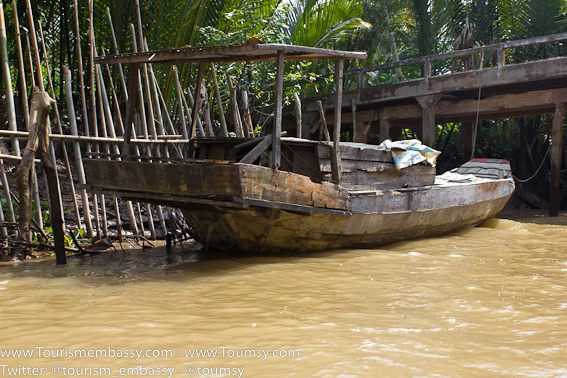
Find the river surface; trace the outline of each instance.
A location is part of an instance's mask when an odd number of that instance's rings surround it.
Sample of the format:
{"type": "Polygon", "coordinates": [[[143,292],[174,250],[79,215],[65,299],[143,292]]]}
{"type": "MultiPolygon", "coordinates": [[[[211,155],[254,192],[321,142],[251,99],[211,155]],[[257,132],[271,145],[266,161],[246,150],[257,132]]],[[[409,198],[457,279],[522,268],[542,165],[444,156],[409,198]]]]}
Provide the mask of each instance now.
{"type": "Polygon", "coordinates": [[[288,256],[204,258],[194,244],[184,244],[169,253],[162,248],[119,252],[71,260],[66,267],[55,266],[52,260],[0,265],[0,316],[3,324],[0,334],[0,376],[135,376],[338,377],[567,377],[567,216],[548,218],[532,212],[529,216],[507,215],[507,219],[490,219],[484,225],[436,238],[403,242],[373,250],[345,250],[288,256]],[[35,357],[6,355],[28,349],[35,357]]]}

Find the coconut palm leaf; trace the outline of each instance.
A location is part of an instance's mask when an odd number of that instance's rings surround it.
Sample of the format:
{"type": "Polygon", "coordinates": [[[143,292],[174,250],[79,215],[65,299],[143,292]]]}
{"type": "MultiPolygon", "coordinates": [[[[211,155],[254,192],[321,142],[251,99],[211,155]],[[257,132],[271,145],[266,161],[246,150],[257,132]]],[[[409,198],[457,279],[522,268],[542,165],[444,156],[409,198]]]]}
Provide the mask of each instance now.
{"type": "Polygon", "coordinates": [[[322,46],[327,44],[331,41],[343,39],[351,35],[355,31],[359,29],[368,29],[372,26],[361,19],[363,8],[361,4],[353,0],[339,0],[335,1],[327,0],[295,0],[291,2],[290,8],[286,16],[287,20],[287,35],[290,43],[307,46],[322,46]]]}

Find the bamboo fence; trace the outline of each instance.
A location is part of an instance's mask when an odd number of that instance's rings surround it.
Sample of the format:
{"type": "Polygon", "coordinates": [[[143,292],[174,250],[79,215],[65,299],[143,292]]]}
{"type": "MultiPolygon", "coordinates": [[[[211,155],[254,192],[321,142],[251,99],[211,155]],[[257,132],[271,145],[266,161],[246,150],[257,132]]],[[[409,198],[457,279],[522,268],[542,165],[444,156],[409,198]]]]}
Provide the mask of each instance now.
{"type": "MultiPolygon", "coordinates": [[[[30,28],[26,38],[27,54],[22,45],[21,32],[17,12],[13,12],[16,29],[15,38],[18,60],[15,66],[21,72],[17,90],[22,102],[23,122],[17,122],[6,44],[7,39],[4,18],[4,3],[0,0],[0,34],[2,58],[1,62],[8,108],[9,130],[0,130],[0,137],[10,145],[10,153],[0,153],[0,182],[5,203],[0,203],[0,235],[6,239],[18,233],[15,201],[17,197],[9,183],[9,171],[21,161],[20,144],[25,143],[29,135],[30,121],[29,94],[36,85],[42,92],[47,91],[58,102],[51,108],[55,120],[52,124],[50,154],[61,167],[57,171],[57,186],[62,198],[66,198],[71,210],[63,207],[63,201],[48,206],[58,206],[67,213],[62,225],[67,235],[75,229],[84,229],[85,238],[110,238],[122,241],[125,236],[141,239],[182,239],[187,237],[188,228],[179,210],[142,203],[134,203],[117,198],[87,193],[83,158],[120,159],[121,153],[132,154],[132,150],[121,151],[124,140],[126,120],[117,100],[119,92],[126,103],[134,99],[129,98],[123,66],[117,64],[120,91],[115,86],[109,65],[94,65],[94,59],[98,53],[93,25],[93,1],[89,0],[89,59],[86,72],[83,68],[78,9],[76,0],[74,16],[78,65],[78,85],[73,86],[71,72],[65,67],[61,73],[65,78],[65,95],[56,99],[42,25],[33,19],[30,0],[25,0],[30,28]],[[78,88],[77,105],[72,92],[74,88],[78,88]],[[60,109],[68,116],[64,123],[60,109]]],[[[194,89],[182,89],[177,68],[173,66],[174,106],[168,106],[159,86],[152,64],[142,64],[136,94],[140,105],[134,119],[134,126],[131,141],[134,159],[166,162],[185,158],[192,138],[213,136],[206,85],[202,84],[204,67],[200,65],[197,83],[194,89]],[[207,109],[199,115],[199,107],[207,109]]],[[[249,93],[242,91],[245,107],[241,119],[236,87],[227,75],[231,105],[237,136],[254,136],[247,99],[249,93]]],[[[40,189],[45,188],[37,173],[43,171],[33,168],[33,199],[35,204],[34,225],[40,234],[46,235],[41,198],[48,198],[40,189]]],[[[210,93],[220,115],[220,135],[229,137],[215,66],[211,64],[210,70],[214,87],[210,93]]],[[[149,51],[143,32],[139,4],[136,0],[137,26],[131,25],[133,50],[149,51]]],[[[118,54],[111,14],[107,8],[109,28],[114,39],[113,53],[118,54]]],[[[16,0],[12,0],[12,6],[16,9],[16,0]]],[[[34,166],[41,166],[36,158],[34,166]]]]}

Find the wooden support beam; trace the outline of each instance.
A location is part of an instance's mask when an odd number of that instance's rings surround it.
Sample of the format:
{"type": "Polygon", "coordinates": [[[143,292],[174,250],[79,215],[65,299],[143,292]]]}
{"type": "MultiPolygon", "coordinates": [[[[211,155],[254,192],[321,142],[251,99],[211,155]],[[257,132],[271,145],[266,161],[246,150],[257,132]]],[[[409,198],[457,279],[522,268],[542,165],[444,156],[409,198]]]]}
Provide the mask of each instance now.
{"type": "Polygon", "coordinates": [[[555,112],[553,118],[552,141],[551,170],[550,199],[549,212],[549,216],[552,217],[558,216],[560,200],[561,163],[563,135],[563,127],[565,111],[565,104],[556,104],[555,112]]]}
{"type": "Polygon", "coordinates": [[[281,162],[281,134],[282,112],[283,88],[284,60],[284,51],[278,49],[276,65],[276,77],[274,99],[274,115],[272,139],[272,169],[279,169],[281,162]]]}
{"type": "Polygon", "coordinates": [[[343,79],[343,75],[344,59],[336,59],[335,82],[335,105],[334,127],[333,150],[331,162],[332,168],[332,181],[337,184],[339,184],[342,176],[342,167],[339,147],[341,124],[342,101],[343,79]]]}
{"type": "Polygon", "coordinates": [[[259,158],[264,151],[269,148],[272,143],[272,139],[271,135],[268,135],[259,143],[246,155],[238,162],[240,163],[247,164],[251,164],[259,158]]]}
{"type": "Polygon", "coordinates": [[[355,142],[356,142],[357,125],[357,120],[356,116],[357,108],[356,102],[353,98],[351,101],[352,126],[352,141],[355,142]]]}
{"type": "Polygon", "coordinates": [[[327,125],[327,120],[326,122],[325,114],[321,101],[318,101],[317,103],[320,119],[319,123],[320,123],[321,132],[324,133],[325,140],[329,142],[331,141],[330,136],[327,125]]]}

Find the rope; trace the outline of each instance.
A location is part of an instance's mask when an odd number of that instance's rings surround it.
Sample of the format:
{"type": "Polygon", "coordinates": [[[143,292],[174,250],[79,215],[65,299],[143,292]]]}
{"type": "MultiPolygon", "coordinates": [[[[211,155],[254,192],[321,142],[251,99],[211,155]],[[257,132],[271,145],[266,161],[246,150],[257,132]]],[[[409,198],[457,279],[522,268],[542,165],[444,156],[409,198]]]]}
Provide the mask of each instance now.
{"type": "Polygon", "coordinates": [[[550,146],[551,148],[551,142],[548,146],[547,150],[543,159],[539,167],[533,175],[527,179],[524,180],[520,179],[513,175],[512,176],[514,179],[515,180],[520,183],[524,183],[529,181],[535,177],[538,174],[542,167],[544,163],[549,152],[550,146]]]}
{"type": "Polygon", "coordinates": [[[480,108],[481,93],[482,83],[482,77],[484,58],[484,52],[482,47],[482,49],[480,63],[480,68],[479,72],[478,85],[479,90],[478,92],[477,107],[477,111],[475,124],[473,138],[473,144],[471,159],[474,158],[476,142],[477,131],[478,125],[479,116],[480,108]]]}

